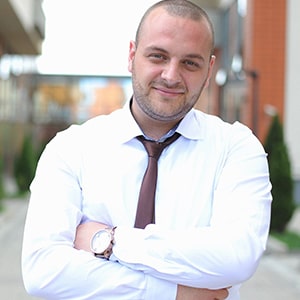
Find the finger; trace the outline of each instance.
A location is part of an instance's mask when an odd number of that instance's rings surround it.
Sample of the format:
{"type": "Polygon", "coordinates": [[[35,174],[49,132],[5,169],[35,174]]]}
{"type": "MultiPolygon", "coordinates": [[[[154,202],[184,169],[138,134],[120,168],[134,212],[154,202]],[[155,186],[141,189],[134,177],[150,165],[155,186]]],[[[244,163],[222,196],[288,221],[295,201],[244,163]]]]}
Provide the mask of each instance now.
{"type": "Polygon", "coordinates": [[[222,289],[218,290],[218,294],[217,298],[213,299],[216,300],[223,300],[227,298],[229,294],[229,292],[227,288],[222,289]]]}

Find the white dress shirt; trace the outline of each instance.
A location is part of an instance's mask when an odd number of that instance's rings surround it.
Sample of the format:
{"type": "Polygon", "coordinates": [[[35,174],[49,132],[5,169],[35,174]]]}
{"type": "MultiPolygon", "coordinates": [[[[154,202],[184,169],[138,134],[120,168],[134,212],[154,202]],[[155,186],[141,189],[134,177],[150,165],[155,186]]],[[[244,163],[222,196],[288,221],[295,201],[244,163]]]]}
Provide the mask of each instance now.
{"type": "Polygon", "coordinates": [[[218,118],[193,109],[183,118],[176,131],[182,134],[180,138],[164,150],[159,160],[155,215],[156,223],[147,226],[144,230],[133,228],[140,186],[147,164],[147,155],[143,145],[134,137],[143,134],[127,106],[109,115],[96,117],[81,125],[74,125],[57,135],[47,146],[39,162],[35,178],[31,186],[31,195],[24,235],[22,259],[22,267],[25,286],[30,294],[47,299],[77,299],[172,300],[176,298],[177,284],[214,289],[231,286],[228,300],[239,300],[239,285],[253,275],[265,248],[269,229],[271,198],[267,160],[263,147],[249,129],[239,123],[228,124],[218,118]],[[116,243],[110,261],[95,257],[90,253],[74,249],[73,244],[78,223],[94,220],[117,227],[115,234],[116,243]]]}

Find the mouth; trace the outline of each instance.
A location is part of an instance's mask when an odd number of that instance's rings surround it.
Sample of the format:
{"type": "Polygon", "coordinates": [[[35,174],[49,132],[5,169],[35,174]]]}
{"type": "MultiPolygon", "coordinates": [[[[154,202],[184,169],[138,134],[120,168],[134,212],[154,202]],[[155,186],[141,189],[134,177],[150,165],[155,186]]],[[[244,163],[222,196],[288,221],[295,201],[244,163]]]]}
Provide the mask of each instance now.
{"type": "Polygon", "coordinates": [[[154,89],[159,93],[165,96],[172,97],[176,97],[184,94],[186,92],[182,89],[179,89],[169,88],[157,86],[152,88],[154,89]]]}

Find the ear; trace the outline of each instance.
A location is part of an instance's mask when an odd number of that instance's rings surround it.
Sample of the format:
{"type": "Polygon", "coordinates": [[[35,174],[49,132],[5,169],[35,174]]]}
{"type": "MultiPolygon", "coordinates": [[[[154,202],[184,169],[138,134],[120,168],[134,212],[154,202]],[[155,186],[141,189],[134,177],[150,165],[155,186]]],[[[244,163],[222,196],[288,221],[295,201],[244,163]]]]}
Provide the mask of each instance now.
{"type": "Polygon", "coordinates": [[[212,73],[213,68],[216,58],[216,56],[215,55],[211,55],[210,61],[209,64],[209,68],[207,77],[205,85],[205,88],[208,87],[209,83],[212,73]]]}
{"type": "Polygon", "coordinates": [[[128,60],[128,70],[131,74],[133,67],[133,61],[135,56],[136,48],[136,43],[134,41],[130,41],[129,53],[128,60]]]}

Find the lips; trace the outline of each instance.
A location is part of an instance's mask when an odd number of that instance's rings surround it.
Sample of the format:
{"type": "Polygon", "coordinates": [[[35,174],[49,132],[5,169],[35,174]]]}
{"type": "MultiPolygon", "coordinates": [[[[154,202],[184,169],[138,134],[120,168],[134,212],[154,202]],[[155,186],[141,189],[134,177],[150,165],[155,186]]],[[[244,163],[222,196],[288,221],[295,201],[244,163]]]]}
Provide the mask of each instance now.
{"type": "Polygon", "coordinates": [[[159,92],[164,94],[167,95],[172,95],[170,96],[174,95],[175,96],[184,94],[186,92],[182,89],[179,89],[169,88],[158,86],[154,86],[156,87],[152,87],[159,92]]]}

